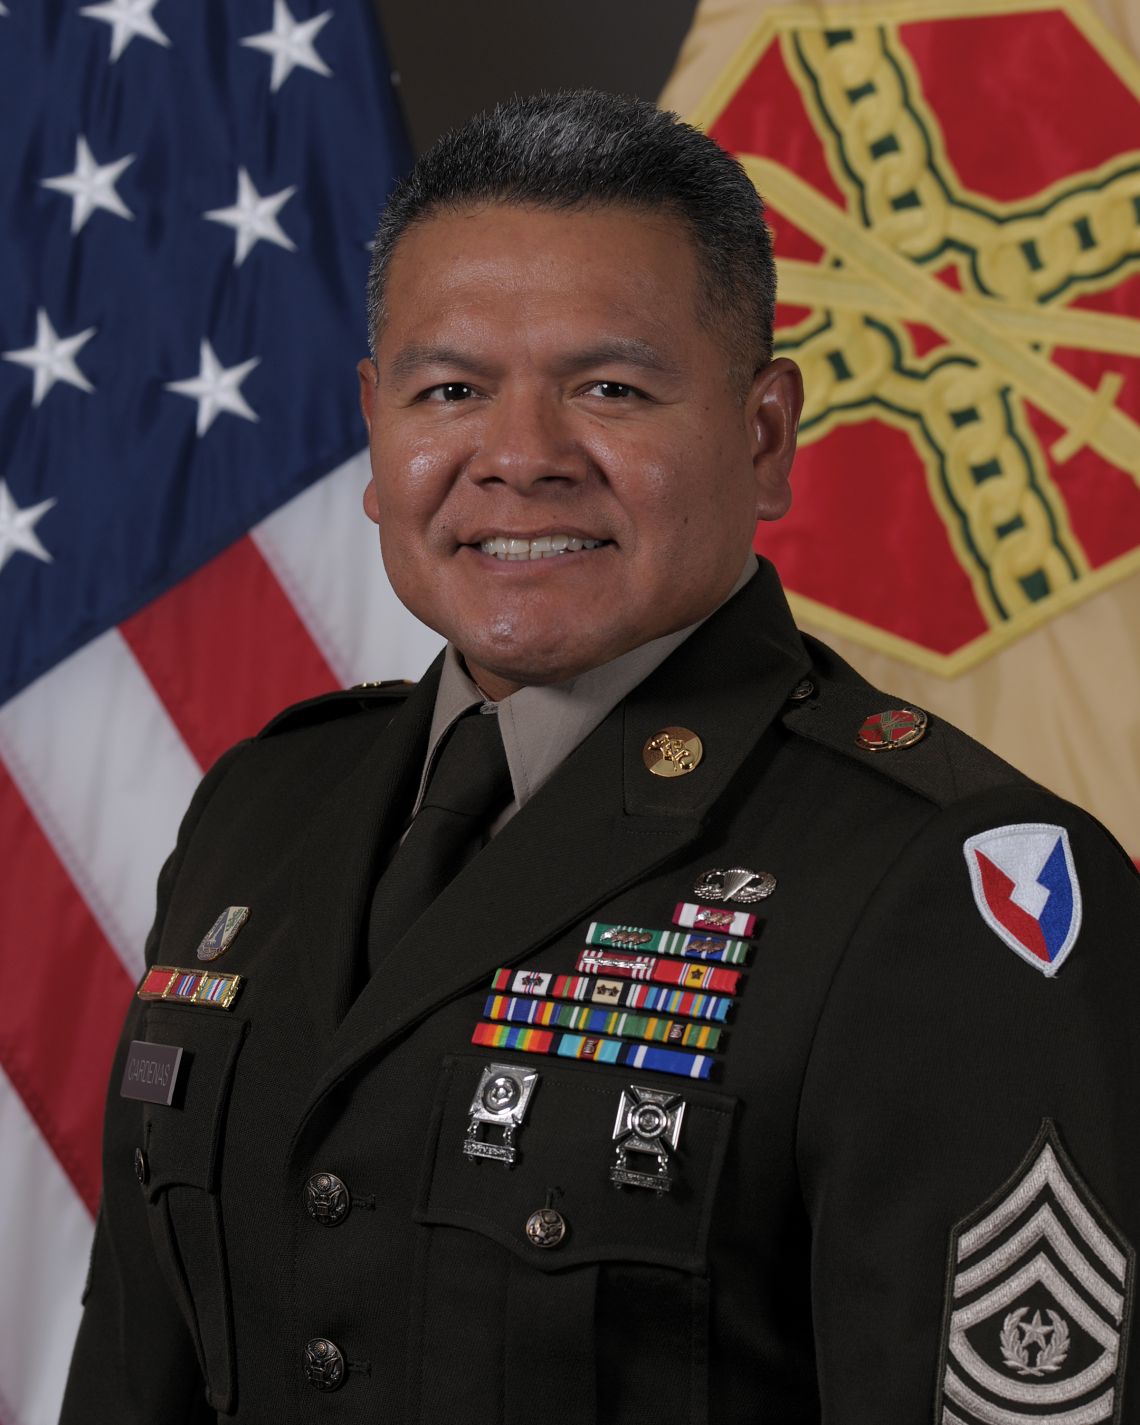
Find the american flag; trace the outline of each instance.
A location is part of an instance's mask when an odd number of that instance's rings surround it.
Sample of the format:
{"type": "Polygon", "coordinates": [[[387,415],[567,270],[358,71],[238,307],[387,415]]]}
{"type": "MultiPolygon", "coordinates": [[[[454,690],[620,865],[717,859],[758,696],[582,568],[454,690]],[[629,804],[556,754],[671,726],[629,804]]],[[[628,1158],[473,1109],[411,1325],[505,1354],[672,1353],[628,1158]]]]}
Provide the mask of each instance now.
{"type": "Polygon", "coordinates": [[[100,1181],[100,1128],[107,1075],[126,1004],[141,973],[157,873],[198,779],[217,754],[294,699],[362,679],[418,673],[439,642],[400,610],[384,579],[374,534],[358,508],[367,468],[352,365],[365,348],[363,297],[370,236],[387,191],[410,159],[370,0],[242,0],[241,4],[180,4],[175,0],[5,0],[0,5],[0,281],[0,859],[0,1425],[49,1425],[56,1420],[75,1329],[100,1181]]]}

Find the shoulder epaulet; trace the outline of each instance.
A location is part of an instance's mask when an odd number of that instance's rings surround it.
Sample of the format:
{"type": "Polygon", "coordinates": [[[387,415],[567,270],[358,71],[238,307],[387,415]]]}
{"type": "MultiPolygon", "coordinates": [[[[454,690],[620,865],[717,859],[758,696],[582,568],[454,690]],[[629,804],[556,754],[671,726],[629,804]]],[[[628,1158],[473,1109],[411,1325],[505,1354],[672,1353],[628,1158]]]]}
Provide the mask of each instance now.
{"type": "Polygon", "coordinates": [[[257,735],[258,740],[286,731],[327,722],[359,713],[386,707],[392,709],[406,698],[416,686],[415,682],[407,680],[387,680],[357,684],[351,688],[320,695],[297,703],[285,709],[268,722],[257,735]]]}
{"type": "Polygon", "coordinates": [[[942,807],[971,794],[1002,786],[1031,784],[1030,779],[949,722],[907,700],[881,691],[865,681],[826,646],[805,638],[813,657],[813,670],[792,692],[782,718],[787,730],[864,765],[871,772],[888,778],[942,807]]]}

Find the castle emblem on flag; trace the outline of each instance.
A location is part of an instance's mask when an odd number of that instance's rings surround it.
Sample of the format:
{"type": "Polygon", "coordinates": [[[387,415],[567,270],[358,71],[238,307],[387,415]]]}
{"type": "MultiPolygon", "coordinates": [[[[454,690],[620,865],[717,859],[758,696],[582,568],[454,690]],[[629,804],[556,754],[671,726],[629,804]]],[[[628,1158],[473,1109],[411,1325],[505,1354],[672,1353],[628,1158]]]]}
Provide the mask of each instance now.
{"type": "Polygon", "coordinates": [[[1070,952],[1081,928],[1082,908],[1080,889],[1066,829],[1052,824],[1015,824],[995,828],[968,838],[963,846],[975,902],[984,921],[1009,947],[1048,977],[1055,975],[1070,952]]]}

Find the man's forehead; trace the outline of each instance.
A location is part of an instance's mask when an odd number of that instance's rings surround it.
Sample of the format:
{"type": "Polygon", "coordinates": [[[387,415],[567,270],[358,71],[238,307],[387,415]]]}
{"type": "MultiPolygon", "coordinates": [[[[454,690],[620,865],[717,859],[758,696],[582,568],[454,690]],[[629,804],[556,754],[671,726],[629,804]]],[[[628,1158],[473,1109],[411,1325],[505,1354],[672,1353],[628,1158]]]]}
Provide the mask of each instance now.
{"type": "Polygon", "coordinates": [[[577,233],[588,246],[593,232],[604,230],[619,242],[642,243],[652,241],[679,271],[692,270],[697,254],[687,221],[669,206],[645,206],[613,201],[550,205],[496,199],[434,208],[415,220],[396,240],[388,260],[389,285],[395,272],[401,277],[454,259],[455,251],[477,246],[484,253],[511,257],[528,256],[541,257],[542,243],[573,238],[577,233]],[[520,247],[520,236],[530,235],[530,246],[520,247]]]}

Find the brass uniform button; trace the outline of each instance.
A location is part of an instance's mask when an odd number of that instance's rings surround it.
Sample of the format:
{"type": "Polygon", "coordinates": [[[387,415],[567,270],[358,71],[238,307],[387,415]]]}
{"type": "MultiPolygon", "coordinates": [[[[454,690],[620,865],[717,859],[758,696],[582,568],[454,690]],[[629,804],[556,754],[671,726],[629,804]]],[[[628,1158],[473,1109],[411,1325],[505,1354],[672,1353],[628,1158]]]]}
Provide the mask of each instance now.
{"type": "Polygon", "coordinates": [[[149,1165],[146,1155],[141,1148],[136,1147],[133,1159],[135,1175],[140,1185],[145,1187],[149,1179],[149,1165]]]}
{"type": "Polygon", "coordinates": [[[303,1366],[305,1376],[309,1384],[319,1391],[334,1391],[343,1384],[345,1372],[345,1361],[342,1352],[333,1342],[325,1338],[312,1338],[304,1345],[303,1366]]]}
{"type": "Polygon", "coordinates": [[[562,1245],[568,1234],[568,1225],[562,1215],[556,1209],[545,1207],[534,1211],[527,1220],[525,1227],[525,1233],[529,1242],[538,1248],[549,1249],[562,1245]]]}
{"type": "Polygon", "coordinates": [[[337,1226],[348,1216],[351,1206],[351,1199],[348,1189],[341,1179],[334,1174],[321,1172],[311,1176],[305,1185],[304,1196],[306,1210],[313,1220],[325,1226],[337,1226]]]}
{"type": "Polygon", "coordinates": [[[665,728],[646,741],[642,753],[645,766],[653,775],[668,778],[680,777],[694,771],[703,758],[703,745],[698,735],[691,729],[675,726],[665,728]]]}

